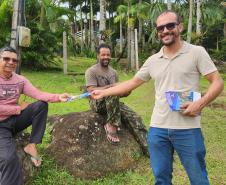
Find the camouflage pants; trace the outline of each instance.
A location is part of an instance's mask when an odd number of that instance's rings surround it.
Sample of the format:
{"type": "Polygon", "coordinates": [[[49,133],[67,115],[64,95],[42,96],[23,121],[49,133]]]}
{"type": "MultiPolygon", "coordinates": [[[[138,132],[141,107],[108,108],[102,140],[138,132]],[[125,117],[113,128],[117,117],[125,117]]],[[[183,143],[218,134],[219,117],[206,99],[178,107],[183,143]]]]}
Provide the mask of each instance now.
{"type": "Polygon", "coordinates": [[[134,137],[139,144],[140,144],[144,154],[148,155],[147,143],[146,139],[147,135],[147,131],[141,117],[135,112],[123,103],[119,101],[119,97],[115,96],[108,96],[110,97],[103,98],[99,100],[95,100],[91,99],[90,102],[90,106],[93,111],[98,113],[106,117],[106,123],[108,123],[114,126],[119,127],[120,127],[122,123],[126,124],[125,126],[127,127],[134,137]]]}

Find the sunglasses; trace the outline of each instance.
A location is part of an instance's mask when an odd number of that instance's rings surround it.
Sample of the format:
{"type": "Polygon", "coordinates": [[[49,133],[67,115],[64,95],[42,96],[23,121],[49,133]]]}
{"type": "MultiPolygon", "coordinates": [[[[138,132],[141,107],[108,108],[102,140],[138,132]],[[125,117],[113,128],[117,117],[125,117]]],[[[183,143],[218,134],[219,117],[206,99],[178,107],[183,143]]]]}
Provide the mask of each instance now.
{"type": "Polygon", "coordinates": [[[19,60],[14,58],[6,57],[1,57],[3,60],[4,61],[8,63],[11,61],[15,64],[18,64],[19,62],[19,60]]]}
{"type": "Polygon", "coordinates": [[[158,33],[162,33],[163,32],[165,28],[170,31],[171,30],[173,30],[176,26],[177,25],[180,23],[171,22],[173,23],[168,23],[164,25],[158,26],[157,25],[156,29],[158,33]]]}

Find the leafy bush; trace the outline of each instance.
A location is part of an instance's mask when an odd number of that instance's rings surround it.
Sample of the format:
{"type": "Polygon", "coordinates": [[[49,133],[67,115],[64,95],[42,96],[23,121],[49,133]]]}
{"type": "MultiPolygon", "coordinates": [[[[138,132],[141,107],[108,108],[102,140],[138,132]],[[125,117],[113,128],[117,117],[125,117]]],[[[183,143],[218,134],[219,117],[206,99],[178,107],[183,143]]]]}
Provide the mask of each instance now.
{"type": "Polygon", "coordinates": [[[0,34],[0,47],[2,47],[10,44],[11,28],[12,9],[13,2],[12,0],[3,0],[5,1],[0,1],[0,34]]]}
{"type": "Polygon", "coordinates": [[[22,56],[22,65],[27,67],[31,67],[36,70],[42,69],[48,67],[49,67],[57,63],[55,59],[60,50],[61,47],[62,49],[61,43],[59,43],[55,34],[49,30],[45,30],[41,28],[36,25],[31,30],[32,35],[31,44],[29,48],[27,48],[23,49],[22,56]]]}
{"type": "Polygon", "coordinates": [[[110,65],[115,69],[119,69],[120,68],[119,63],[118,63],[116,58],[112,58],[111,61],[110,65]]]}
{"type": "Polygon", "coordinates": [[[226,38],[224,39],[223,40],[219,42],[219,47],[218,51],[217,49],[212,49],[211,52],[211,56],[215,59],[221,61],[226,62],[226,38]]]}
{"type": "Polygon", "coordinates": [[[81,51],[81,56],[89,58],[96,58],[96,51],[93,51],[89,48],[83,48],[82,53],[81,51]]]}

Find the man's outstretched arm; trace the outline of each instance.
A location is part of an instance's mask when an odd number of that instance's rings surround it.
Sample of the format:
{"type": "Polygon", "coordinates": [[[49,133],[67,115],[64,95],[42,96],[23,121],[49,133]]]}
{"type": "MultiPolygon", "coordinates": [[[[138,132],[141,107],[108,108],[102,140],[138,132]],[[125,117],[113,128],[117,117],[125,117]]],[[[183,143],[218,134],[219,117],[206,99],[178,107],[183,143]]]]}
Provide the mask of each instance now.
{"type": "Polygon", "coordinates": [[[139,86],[143,84],[145,81],[142,80],[135,76],[131,79],[127,81],[123,82],[120,83],[115,86],[106,89],[100,90],[96,90],[92,91],[92,96],[94,99],[98,99],[109,96],[116,95],[120,95],[125,94],[135,89],[139,86]]]}
{"type": "Polygon", "coordinates": [[[115,83],[113,84],[107,85],[102,87],[92,86],[88,86],[87,89],[88,92],[92,92],[94,90],[103,90],[117,85],[118,84],[120,83],[115,83]]]}

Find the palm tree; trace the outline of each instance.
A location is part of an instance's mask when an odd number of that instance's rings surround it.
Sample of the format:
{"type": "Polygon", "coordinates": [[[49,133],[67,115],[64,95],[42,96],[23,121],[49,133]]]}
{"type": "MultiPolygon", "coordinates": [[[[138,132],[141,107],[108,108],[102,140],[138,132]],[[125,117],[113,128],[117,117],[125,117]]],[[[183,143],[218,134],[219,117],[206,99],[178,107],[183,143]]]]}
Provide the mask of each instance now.
{"type": "Polygon", "coordinates": [[[197,9],[196,16],[197,14],[196,27],[196,35],[199,36],[201,35],[201,6],[202,0],[197,0],[197,9]]]}
{"type": "Polygon", "coordinates": [[[189,19],[187,33],[187,42],[191,43],[189,42],[191,42],[192,28],[192,20],[193,14],[192,16],[193,10],[192,12],[193,8],[193,0],[189,0],[189,19]]]}
{"type": "MultiPolygon", "coordinates": [[[[130,0],[128,0],[126,1],[127,5],[120,5],[117,9],[118,16],[115,18],[115,22],[121,22],[120,30],[122,30],[122,21],[125,21],[127,24],[127,57],[129,62],[128,63],[128,69],[135,69],[135,64],[134,39],[135,41],[134,34],[134,29],[137,18],[143,22],[147,17],[147,15],[145,14],[148,10],[149,6],[149,3],[140,2],[135,4],[130,0]]],[[[122,35],[120,38],[122,39],[122,35]]],[[[123,32],[121,31],[120,31],[121,33],[123,32]]]]}
{"type": "Polygon", "coordinates": [[[81,1],[79,6],[80,8],[80,22],[81,34],[81,38],[80,42],[81,52],[83,51],[84,43],[84,38],[83,27],[84,23],[83,25],[83,18],[82,7],[82,3],[81,1]]]}
{"type": "Polygon", "coordinates": [[[44,27],[45,11],[45,8],[44,1],[41,1],[41,6],[40,19],[40,26],[43,27],[44,27]]]}
{"type": "Polygon", "coordinates": [[[127,22],[124,20],[126,20],[127,14],[127,7],[123,5],[119,5],[121,6],[118,6],[117,11],[117,15],[114,20],[115,23],[120,22],[120,53],[122,52],[123,44],[123,37],[124,39],[123,32],[123,22],[127,22]]]}
{"type": "Polygon", "coordinates": [[[41,0],[40,4],[41,8],[40,17],[40,26],[44,28],[48,27],[51,24],[55,24],[58,20],[60,18],[64,15],[68,16],[70,19],[73,15],[74,17],[74,11],[73,11],[70,9],[65,7],[61,7],[56,4],[56,1],[55,4],[51,1],[47,0],[41,0]]]}
{"type": "Polygon", "coordinates": [[[153,2],[153,0],[150,1],[153,3],[150,3],[150,7],[148,13],[148,24],[149,22],[148,26],[149,34],[148,43],[154,44],[158,42],[156,38],[156,30],[154,29],[155,27],[155,21],[157,17],[160,13],[161,12],[164,10],[165,6],[165,5],[166,4],[162,3],[153,2]]]}
{"type": "MultiPolygon", "coordinates": [[[[140,43],[141,41],[142,36],[142,32],[143,30],[142,31],[143,26],[142,28],[143,23],[141,19],[139,17],[139,24],[138,35],[138,39],[140,43]]],[[[142,1],[143,0],[139,0],[139,5],[141,5],[142,1]]]]}
{"type": "Polygon", "coordinates": [[[142,2],[142,0],[139,0],[139,3],[135,5],[136,7],[136,16],[138,19],[139,26],[138,29],[139,33],[138,31],[138,40],[141,45],[141,48],[143,48],[145,40],[144,35],[143,29],[144,25],[144,20],[145,22],[148,18],[148,12],[150,9],[150,4],[146,2],[142,2]]]}
{"type": "Polygon", "coordinates": [[[131,56],[131,52],[132,54],[131,49],[131,25],[133,24],[133,20],[134,19],[130,18],[130,14],[131,4],[130,0],[128,0],[127,3],[128,3],[127,8],[128,6],[127,19],[127,53],[128,65],[127,69],[130,70],[132,66],[132,63],[134,62],[130,61],[134,58],[132,57],[131,56]]]}
{"type": "MultiPolygon", "coordinates": [[[[106,0],[100,0],[100,19],[99,30],[102,35],[103,31],[104,33],[106,29],[106,0]]],[[[101,36],[100,41],[100,42],[104,42],[104,39],[103,41],[101,36]]]]}
{"type": "Polygon", "coordinates": [[[95,44],[94,29],[94,25],[93,20],[94,22],[93,9],[93,0],[90,0],[90,32],[91,46],[91,51],[95,51],[95,44]]]}
{"type": "Polygon", "coordinates": [[[127,5],[122,5],[118,6],[117,11],[118,15],[116,17],[114,21],[117,22],[121,21],[120,22],[120,41],[122,44],[122,37],[123,39],[122,32],[122,21],[125,21],[127,24],[127,53],[128,63],[128,67],[127,65],[128,70],[131,69],[131,25],[132,25],[134,20],[133,19],[130,14],[131,12],[131,4],[130,0],[127,0],[127,5]]]}

